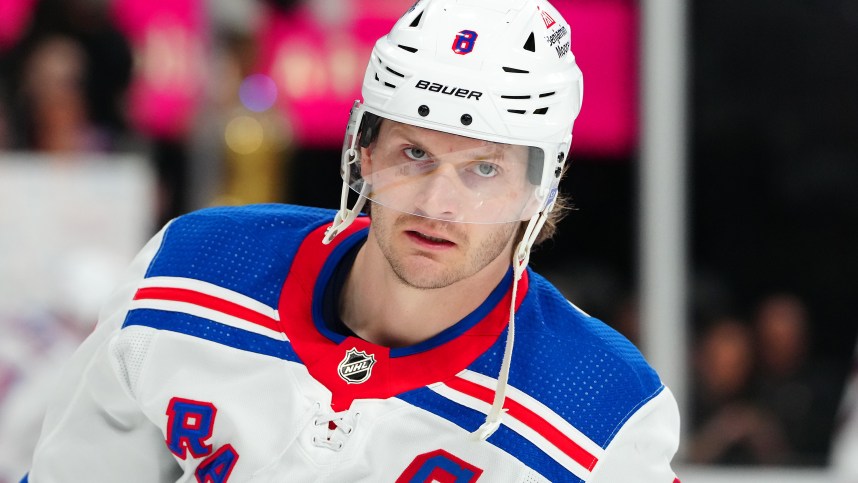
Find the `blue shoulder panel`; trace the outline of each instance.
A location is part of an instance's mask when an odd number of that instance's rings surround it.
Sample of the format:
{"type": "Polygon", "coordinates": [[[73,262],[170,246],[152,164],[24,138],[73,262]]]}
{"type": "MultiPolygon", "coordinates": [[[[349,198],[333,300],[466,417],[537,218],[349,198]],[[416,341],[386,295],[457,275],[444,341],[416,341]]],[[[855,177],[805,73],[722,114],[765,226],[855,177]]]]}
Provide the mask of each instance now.
{"type": "Polygon", "coordinates": [[[238,292],[276,309],[282,287],[296,251],[303,240],[311,231],[333,220],[334,211],[321,209],[279,204],[268,204],[240,207],[210,208],[191,213],[174,220],[165,233],[161,248],[153,260],[146,275],[148,277],[161,276],[184,277],[205,281],[238,292]]]}
{"type": "MultiPolygon", "coordinates": [[[[635,347],[624,337],[602,322],[578,311],[546,279],[529,271],[530,284],[527,296],[516,314],[516,335],[510,374],[510,384],[546,405],[602,447],[606,448],[623,424],[644,404],[664,389],[658,376],[635,347]]],[[[497,377],[503,353],[503,337],[473,364],[470,369],[492,377],[497,377]]]]}
{"type": "MultiPolygon", "coordinates": [[[[658,377],[631,343],[605,324],[578,311],[542,277],[529,271],[530,283],[527,296],[516,314],[516,333],[509,384],[547,406],[601,447],[606,449],[617,432],[638,409],[664,388],[658,377]]],[[[552,481],[581,481],[538,446],[503,424],[488,440],[552,481]]],[[[485,421],[485,415],[442,396],[427,387],[397,395],[401,399],[447,420],[470,432],[474,431],[485,421]]],[[[506,338],[501,336],[495,344],[468,368],[492,378],[498,377],[506,338]]]]}

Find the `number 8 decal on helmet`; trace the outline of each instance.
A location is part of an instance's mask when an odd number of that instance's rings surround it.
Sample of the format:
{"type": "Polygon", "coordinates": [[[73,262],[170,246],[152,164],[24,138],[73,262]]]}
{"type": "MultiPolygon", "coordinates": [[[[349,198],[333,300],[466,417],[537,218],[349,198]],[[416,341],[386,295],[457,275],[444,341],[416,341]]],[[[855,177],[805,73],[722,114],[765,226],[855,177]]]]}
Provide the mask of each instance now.
{"type": "Polygon", "coordinates": [[[463,30],[456,34],[452,47],[452,50],[457,54],[464,55],[469,53],[473,50],[475,42],[477,38],[477,33],[471,30],[463,30]]]}

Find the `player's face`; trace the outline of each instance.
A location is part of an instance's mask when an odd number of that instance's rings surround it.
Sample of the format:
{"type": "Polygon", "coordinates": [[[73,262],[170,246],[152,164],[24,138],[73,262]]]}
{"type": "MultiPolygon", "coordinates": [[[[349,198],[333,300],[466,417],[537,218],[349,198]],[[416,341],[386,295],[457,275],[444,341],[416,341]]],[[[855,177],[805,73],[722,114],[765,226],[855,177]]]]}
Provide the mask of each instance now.
{"type": "Polygon", "coordinates": [[[514,222],[499,224],[468,224],[441,221],[395,211],[375,203],[372,207],[371,225],[374,239],[397,278],[408,286],[424,289],[443,288],[466,279],[491,266],[496,268],[502,274],[510,264],[512,243],[520,223],[514,222]]]}
{"type": "MultiPolygon", "coordinates": [[[[509,265],[513,240],[520,225],[519,221],[487,224],[463,223],[442,219],[448,217],[455,220],[456,201],[442,202],[462,186],[444,186],[444,183],[460,184],[461,180],[455,169],[451,169],[452,180],[443,175],[427,181],[423,186],[426,192],[413,194],[411,199],[417,200],[416,209],[427,216],[403,212],[375,202],[372,207],[372,236],[395,274],[406,285],[421,289],[443,288],[470,277],[491,266],[503,274],[509,265]]],[[[476,153],[484,154],[483,160],[487,159],[493,149],[491,143],[385,121],[377,142],[363,153],[363,159],[376,166],[400,161],[389,157],[400,156],[421,158],[413,146],[418,142],[422,153],[469,153],[469,157],[476,153]]],[[[459,166],[469,163],[468,158],[462,156],[453,161],[459,166]]],[[[491,167],[481,168],[477,165],[470,165],[474,169],[490,174],[491,167]]],[[[522,181],[526,176],[523,170],[516,173],[522,181]]],[[[506,175],[513,176],[509,167],[506,175]]]]}

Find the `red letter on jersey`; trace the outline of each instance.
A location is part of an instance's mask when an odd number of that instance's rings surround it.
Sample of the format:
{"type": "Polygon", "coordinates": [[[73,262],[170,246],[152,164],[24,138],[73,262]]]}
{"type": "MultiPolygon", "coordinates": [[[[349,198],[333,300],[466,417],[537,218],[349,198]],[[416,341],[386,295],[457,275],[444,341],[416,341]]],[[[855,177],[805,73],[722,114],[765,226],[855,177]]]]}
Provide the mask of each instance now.
{"type": "Polygon", "coordinates": [[[430,482],[451,483],[475,483],[484,471],[472,465],[443,450],[440,449],[417,456],[396,481],[396,483],[426,483],[430,482]]]}
{"type": "Polygon", "coordinates": [[[166,413],[169,417],[167,427],[167,445],[171,452],[182,459],[186,459],[188,450],[195,457],[201,457],[210,454],[212,450],[211,445],[204,444],[206,440],[211,437],[217,409],[210,403],[196,401],[175,397],[170,400],[166,413]]]}
{"type": "Polygon", "coordinates": [[[208,458],[199,466],[195,472],[196,479],[200,483],[226,483],[239,457],[238,453],[233,449],[231,445],[227,444],[222,447],[215,453],[208,458]]]}

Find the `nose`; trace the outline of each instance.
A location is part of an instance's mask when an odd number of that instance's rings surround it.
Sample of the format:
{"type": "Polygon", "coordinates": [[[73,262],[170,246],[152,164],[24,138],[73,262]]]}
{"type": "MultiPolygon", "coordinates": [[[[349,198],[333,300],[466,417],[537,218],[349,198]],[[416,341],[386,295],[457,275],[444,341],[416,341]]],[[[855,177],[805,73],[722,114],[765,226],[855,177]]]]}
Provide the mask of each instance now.
{"type": "Polygon", "coordinates": [[[458,221],[462,214],[462,204],[465,198],[465,189],[455,167],[451,164],[443,163],[439,167],[426,175],[416,197],[415,204],[417,214],[427,217],[450,221],[458,221]]]}

